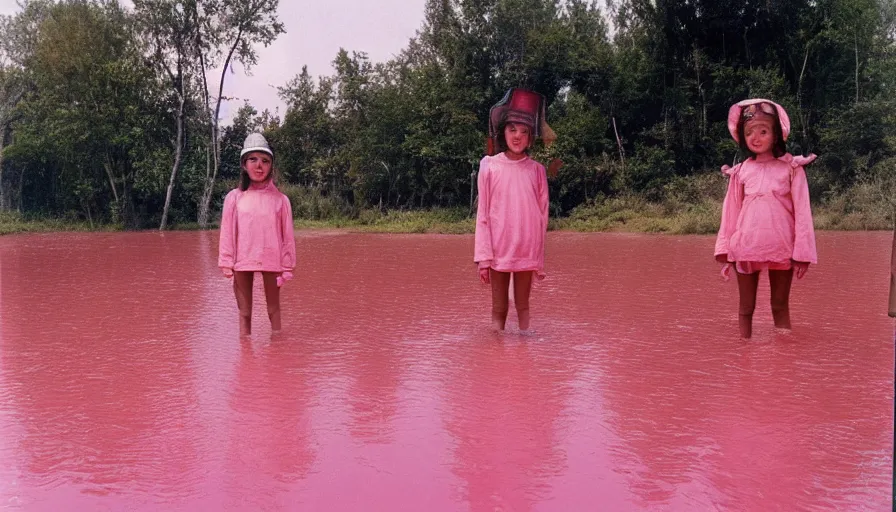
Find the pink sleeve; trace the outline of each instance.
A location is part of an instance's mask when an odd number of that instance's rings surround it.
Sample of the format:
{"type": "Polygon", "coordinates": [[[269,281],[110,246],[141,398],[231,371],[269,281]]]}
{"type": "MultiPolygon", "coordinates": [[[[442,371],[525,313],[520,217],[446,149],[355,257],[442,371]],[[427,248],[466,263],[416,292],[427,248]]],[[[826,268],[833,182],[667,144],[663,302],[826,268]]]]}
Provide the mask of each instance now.
{"type": "Polygon", "coordinates": [[[281,209],[281,265],[284,271],[291,271],[295,268],[296,262],[296,248],[294,228],[294,221],[290,201],[287,196],[283,195],[283,206],[281,209]]]}
{"type": "Polygon", "coordinates": [[[546,169],[542,166],[540,166],[539,183],[539,198],[541,211],[544,219],[544,230],[547,231],[549,219],[549,187],[547,181],[546,169]]]}
{"type": "Polygon", "coordinates": [[[793,200],[795,224],[795,236],[793,260],[801,262],[817,263],[817,255],[813,221],[809,196],[808,183],[804,168],[801,166],[794,169],[791,185],[791,195],[793,200]]]}
{"type": "Polygon", "coordinates": [[[729,182],[726,195],[723,204],[720,228],[718,232],[715,248],[715,255],[728,254],[729,250],[728,243],[731,236],[736,229],[739,216],[743,201],[743,188],[738,178],[737,172],[740,168],[740,164],[732,169],[726,167],[722,171],[729,175],[729,182]]]}
{"type": "Polygon", "coordinates": [[[485,268],[490,267],[493,257],[493,252],[488,215],[490,203],[490,174],[487,157],[481,160],[477,181],[478,195],[478,204],[475,231],[474,262],[478,263],[480,268],[485,268]]]}
{"type": "Polygon", "coordinates": [[[224,201],[220,225],[219,242],[219,250],[218,267],[232,269],[234,265],[234,256],[236,241],[235,210],[238,193],[236,189],[227,194],[224,201]]]}

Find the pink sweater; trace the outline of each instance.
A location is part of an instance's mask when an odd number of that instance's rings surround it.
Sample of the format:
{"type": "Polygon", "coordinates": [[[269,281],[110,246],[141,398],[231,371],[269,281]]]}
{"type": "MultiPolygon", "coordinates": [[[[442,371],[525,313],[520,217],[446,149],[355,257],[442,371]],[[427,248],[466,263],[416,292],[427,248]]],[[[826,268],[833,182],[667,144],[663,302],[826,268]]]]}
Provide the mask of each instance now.
{"type": "Polygon", "coordinates": [[[751,158],[732,168],[724,167],[722,171],[730,177],[715,248],[715,255],[726,254],[729,262],[748,262],[789,264],[790,260],[817,264],[816,244],[806,175],[803,166],[813,161],[816,156],[794,157],[788,153],[779,158],[759,163],[751,158]]]}
{"type": "Polygon", "coordinates": [[[547,178],[544,166],[528,157],[515,161],[508,159],[504,153],[481,159],[478,180],[479,198],[475,234],[474,260],[482,268],[490,267],[501,272],[534,271],[539,278],[544,278],[544,245],[547,228],[549,200],[547,178]]]}
{"type": "Polygon", "coordinates": [[[254,184],[245,191],[235,189],[229,192],[225,198],[222,214],[220,233],[218,267],[223,268],[230,268],[236,271],[292,272],[296,263],[296,254],[293,219],[290,200],[276,188],[271,180],[259,187],[254,184]]]}

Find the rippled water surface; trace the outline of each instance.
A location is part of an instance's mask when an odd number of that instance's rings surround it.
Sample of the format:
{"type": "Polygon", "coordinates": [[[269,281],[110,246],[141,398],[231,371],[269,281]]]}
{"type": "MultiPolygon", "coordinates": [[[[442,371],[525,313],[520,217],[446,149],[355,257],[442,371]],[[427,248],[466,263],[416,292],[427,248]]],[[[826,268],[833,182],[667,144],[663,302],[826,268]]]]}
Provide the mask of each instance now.
{"type": "Polygon", "coordinates": [[[891,233],[818,233],[820,264],[793,285],[793,333],[780,335],[772,327],[766,278],[761,279],[753,341],[737,339],[735,282],[722,282],[712,258],[713,237],[549,233],[546,280],[536,284],[532,298],[534,336],[519,336],[512,312],[508,335],[489,333],[489,289],[477,281],[470,236],[299,233],[297,277],[283,288],[284,332],[272,338],[257,278],[253,337],[241,340],[230,282],[218,274],[216,232],[53,234],[0,237],[0,510],[82,510],[537,511],[890,510],[892,487],[894,326],[886,311],[891,233]]]}

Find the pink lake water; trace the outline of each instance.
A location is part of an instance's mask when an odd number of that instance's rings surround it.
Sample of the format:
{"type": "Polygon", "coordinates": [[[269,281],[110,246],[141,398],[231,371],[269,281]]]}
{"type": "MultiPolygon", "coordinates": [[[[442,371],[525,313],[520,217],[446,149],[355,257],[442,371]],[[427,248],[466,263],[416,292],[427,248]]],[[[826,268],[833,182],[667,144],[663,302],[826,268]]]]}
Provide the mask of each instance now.
{"type": "Polygon", "coordinates": [[[511,311],[508,334],[489,333],[489,289],[477,281],[470,236],[299,233],[297,277],[283,288],[284,332],[272,338],[257,278],[253,337],[241,340],[230,282],[218,274],[216,232],[49,234],[0,237],[0,509],[17,511],[102,510],[154,511],[293,510],[324,511],[745,511],[888,510],[892,509],[894,324],[886,315],[891,233],[818,233],[820,264],[792,288],[793,333],[780,335],[772,327],[766,276],[761,279],[753,341],[738,339],[736,283],[722,281],[712,257],[713,237],[550,233],[547,244],[547,280],[537,283],[531,298],[534,336],[520,336],[511,311]]]}

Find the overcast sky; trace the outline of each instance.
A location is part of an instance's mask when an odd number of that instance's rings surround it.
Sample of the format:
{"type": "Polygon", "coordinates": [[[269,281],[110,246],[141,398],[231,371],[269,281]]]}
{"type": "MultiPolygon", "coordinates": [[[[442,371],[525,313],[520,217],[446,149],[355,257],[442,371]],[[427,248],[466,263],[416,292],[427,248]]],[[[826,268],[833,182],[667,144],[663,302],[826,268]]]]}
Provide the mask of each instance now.
{"type": "MultiPolygon", "coordinates": [[[[405,48],[422,24],[425,0],[279,0],[279,18],[285,25],[286,32],[266,48],[260,46],[256,49],[259,57],[258,65],[250,70],[251,76],[239,65],[234,66],[235,73],[228,76],[225,81],[224,96],[240,98],[232,104],[234,111],[247,99],[260,113],[265,107],[273,111],[277,106],[282,120],[284,106],[277,96],[276,87],[281,86],[300,72],[303,65],[307,65],[311,76],[329,75],[333,73],[331,63],[341,46],[350,52],[365,51],[372,62],[385,62],[405,48]]],[[[19,10],[15,0],[0,0],[0,14],[13,14],[19,10]]],[[[219,73],[208,78],[217,85],[219,73]]],[[[229,120],[230,111],[224,111],[221,116],[229,120]]]]}

